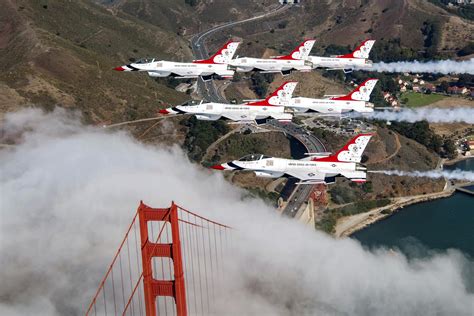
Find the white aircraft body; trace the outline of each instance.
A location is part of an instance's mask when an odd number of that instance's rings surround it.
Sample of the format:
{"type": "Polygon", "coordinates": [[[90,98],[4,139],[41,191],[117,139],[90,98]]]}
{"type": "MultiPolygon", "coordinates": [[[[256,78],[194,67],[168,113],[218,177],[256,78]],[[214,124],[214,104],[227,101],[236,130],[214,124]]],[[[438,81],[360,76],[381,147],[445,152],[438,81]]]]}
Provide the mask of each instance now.
{"type": "Polygon", "coordinates": [[[167,77],[169,76],[181,79],[190,78],[196,78],[200,77],[205,81],[210,80],[215,77],[218,77],[226,79],[232,78],[234,74],[234,70],[228,69],[228,64],[232,59],[240,43],[241,42],[229,41],[215,54],[208,59],[202,60],[196,60],[190,63],[183,62],[163,61],[165,60],[156,61],[153,59],[143,59],[130,64],[113,68],[118,71],[136,71],[147,72],[152,77],[167,77]]]}
{"type": "Polygon", "coordinates": [[[366,69],[372,67],[372,61],[367,58],[369,58],[369,54],[376,40],[366,40],[358,47],[351,53],[344,55],[329,57],[312,56],[308,56],[307,60],[310,61],[313,66],[313,69],[318,68],[329,68],[329,70],[343,70],[347,73],[353,69],[366,69]]]}
{"type": "Polygon", "coordinates": [[[290,55],[271,58],[258,58],[242,57],[231,60],[229,64],[230,68],[234,68],[238,72],[242,72],[259,71],[263,73],[282,73],[283,75],[287,75],[294,71],[308,72],[312,70],[312,64],[306,60],[316,40],[307,40],[299,45],[290,55]]]}
{"type": "Polygon", "coordinates": [[[328,153],[315,153],[301,160],[287,159],[271,157],[258,154],[249,155],[237,160],[214,166],[211,168],[219,170],[244,170],[253,171],[257,176],[271,178],[288,177],[292,177],[300,179],[299,184],[317,184],[324,183],[326,184],[335,182],[335,177],[342,176],[347,178],[354,182],[361,183],[366,182],[366,168],[360,165],[362,154],[366,147],[372,135],[370,134],[361,134],[350,140],[338,153],[331,155],[328,153]]]}
{"type": "Polygon", "coordinates": [[[255,122],[258,120],[263,120],[269,118],[273,118],[280,121],[287,122],[292,120],[293,115],[285,111],[284,104],[288,103],[298,82],[286,82],[268,97],[264,100],[260,100],[252,102],[248,102],[243,104],[225,104],[212,102],[195,105],[182,105],[160,110],[160,114],[191,114],[195,115],[197,119],[201,120],[214,121],[222,118],[237,122],[255,122]]]}
{"type": "Polygon", "coordinates": [[[292,98],[286,106],[296,112],[315,112],[328,115],[340,115],[340,114],[353,111],[361,113],[370,113],[374,111],[374,104],[370,102],[370,96],[374,88],[378,81],[378,79],[368,79],[358,86],[357,88],[347,95],[343,96],[333,96],[326,99],[318,99],[302,97],[298,97],[292,98]]]}

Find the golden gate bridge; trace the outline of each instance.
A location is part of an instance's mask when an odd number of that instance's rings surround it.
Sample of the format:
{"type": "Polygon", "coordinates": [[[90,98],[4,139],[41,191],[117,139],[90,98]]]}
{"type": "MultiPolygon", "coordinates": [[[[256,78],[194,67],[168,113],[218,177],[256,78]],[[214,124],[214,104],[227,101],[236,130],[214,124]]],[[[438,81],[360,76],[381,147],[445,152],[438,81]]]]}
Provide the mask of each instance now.
{"type": "Polygon", "coordinates": [[[166,315],[205,315],[213,313],[212,301],[226,276],[223,268],[227,255],[232,247],[231,228],[196,214],[177,205],[173,202],[169,208],[152,208],[141,202],[118,249],[84,315],[141,315],[145,316],[166,315]]]}

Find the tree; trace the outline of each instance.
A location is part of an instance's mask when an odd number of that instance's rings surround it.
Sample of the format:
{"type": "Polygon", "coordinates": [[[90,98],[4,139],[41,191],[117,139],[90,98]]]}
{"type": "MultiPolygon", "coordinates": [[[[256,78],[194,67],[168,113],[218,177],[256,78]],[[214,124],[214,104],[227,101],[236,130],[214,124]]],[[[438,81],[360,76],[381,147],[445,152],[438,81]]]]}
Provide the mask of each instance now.
{"type": "Polygon", "coordinates": [[[456,158],[457,154],[456,147],[454,141],[451,139],[446,139],[443,145],[444,151],[446,155],[449,159],[453,159],[456,158]]]}
{"type": "Polygon", "coordinates": [[[448,92],[448,88],[450,87],[449,83],[446,81],[442,81],[440,85],[439,86],[439,87],[441,91],[446,93],[448,92]]]}

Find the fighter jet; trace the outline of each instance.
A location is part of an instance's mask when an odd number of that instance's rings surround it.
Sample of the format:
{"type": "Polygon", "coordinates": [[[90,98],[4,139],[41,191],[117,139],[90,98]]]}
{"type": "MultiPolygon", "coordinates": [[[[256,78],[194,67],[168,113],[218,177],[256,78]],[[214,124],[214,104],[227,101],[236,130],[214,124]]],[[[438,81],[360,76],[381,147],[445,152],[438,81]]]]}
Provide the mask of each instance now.
{"type": "Polygon", "coordinates": [[[231,69],[235,69],[238,72],[242,72],[259,71],[263,73],[276,73],[280,72],[284,75],[288,75],[293,71],[297,71],[308,72],[312,70],[312,64],[306,60],[316,40],[306,40],[288,55],[284,56],[279,56],[271,58],[258,58],[242,57],[231,60],[229,64],[231,69]]]}
{"type": "Polygon", "coordinates": [[[215,54],[208,59],[202,60],[195,60],[191,63],[167,61],[162,60],[158,61],[154,59],[142,59],[136,62],[126,65],[113,68],[118,71],[139,71],[148,72],[148,75],[152,77],[166,77],[171,76],[179,79],[194,78],[200,77],[205,81],[207,81],[217,77],[227,79],[232,78],[235,72],[232,70],[228,69],[228,64],[233,57],[240,43],[241,42],[229,41],[215,54]]]}
{"type": "Polygon", "coordinates": [[[340,115],[343,113],[352,111],[362,113],[370,113],[374,111],[374,103],[369,102],[371,94],[379,79],[368,79],[358,86],[357,88],[347,95],[341,96],[326,96],[329,98],[323,99],[318,99],[299,97],[292,98],[286,106],[294,110],[294,112],[315,112],[327,115],[340,115]]]}
{"type": "Polygon", "coordinates": [[[164,115],[173,114],[191,114],[195,115],[197,119],[201,120],[214,121],[222,118],[241,123],[244,122],[254,122],[259,123],[263,120],[270,118],[276,119],[280,121],[291,121],[293,116],[289,112],[287,114],[283,105],[288,103],[296,86],[297,82],[287,82],[282,85],[264,100],[258,100],[241,104],[226,104],[210,102],[208,103],[202,103],[195,105],[182,105],[160,110],[159,112],[164,115]]]}
{"type": "Polygon", "coordinates": [[[356,183],[362,183],[366,182],[366,168],[360,164],[363,152],[373,134],[360,134],[351,140],[339,151],[332,155],[329,153],[314,153],[300,160],[287,159],[271,157],[259,154],[255,154],[249,155],[237,160],[218,165],[212,166],[213,169],[222,170],[246,170],[253,171],[259,177],[275,178],[284,177],[294,177],[300,180],[299,184],[325,184],[334,183],[336,177],[341,176],[345,177],[356,183]]]}
{"type": "Polygon", "coordinates": [[[376,40],[367,40],[363,42],[351,53],[343,55],[327,57],[310,56],[306,59],[313,65],[313,69],[318,68],[328,68],[328,70],[344,70],[345,73],[350,72],[354,69],[364,69],[372,67],[372,61],[367,58],[369,58],[369,54],[376,40]]]}

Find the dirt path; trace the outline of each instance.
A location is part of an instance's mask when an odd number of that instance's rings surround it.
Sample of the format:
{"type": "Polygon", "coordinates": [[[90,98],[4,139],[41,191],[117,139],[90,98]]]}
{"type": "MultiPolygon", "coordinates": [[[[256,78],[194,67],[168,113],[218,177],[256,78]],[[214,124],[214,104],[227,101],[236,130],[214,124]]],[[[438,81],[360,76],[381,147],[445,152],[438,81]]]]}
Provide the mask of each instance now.
{"type": "Polygon", "coordinates": [[[396,143],[396,150],[390,155],[380,160],[372,162],[370,162],[370,164],[374,164],[384,162],[391,159],[392,158],[398,153],[401,147],[401,145],[398,134],[394,133],[393,135],[394,135],[396,143]]]}
{"type": "Polygon", "coordinates": [[[239,131],[241,131],[242,127],[240,126],[238,127],[233,129],[226,134],[222,136],[210,145],[206,150],[206,151],[201,160],[201,164],[202,164],[212,151],[216,148],[218,144],[229,137],[233,134],[239,131]]]}

